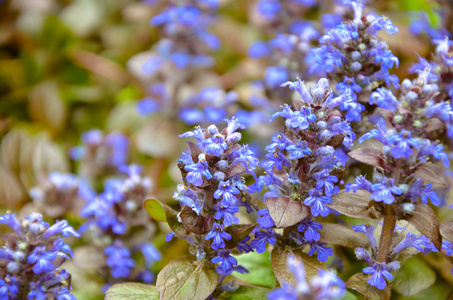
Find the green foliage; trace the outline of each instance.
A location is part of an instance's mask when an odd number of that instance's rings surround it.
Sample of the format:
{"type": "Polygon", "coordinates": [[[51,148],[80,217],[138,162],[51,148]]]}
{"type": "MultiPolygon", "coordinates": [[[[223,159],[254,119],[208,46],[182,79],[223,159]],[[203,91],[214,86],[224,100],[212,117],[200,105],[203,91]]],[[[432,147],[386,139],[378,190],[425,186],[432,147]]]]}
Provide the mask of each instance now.
{"type": "Polygon", "coordinates": [[[114,285],[107,290],[105,296],[105,300],[159,300],[159,294],[154,286],[140,283],[122,283],[114,285]]]}
{"type": "Polygon", "coordinates": [[[409,297],[414,295],[428,288],[433,285],[436,280],[436,274],[431,269],[421,258],[414,256],[403,263],[401,267],[397,272],[394,279],[393,286],[394,290],[403,295],[409,297]]]}
{"type": "Polygon", "coordinates": [[[276,279],[275,275],[272,269],[272,264],[269,253],[267,252],[260,254],[255,252],[252,252],[235,257],[237,258],[238,263],[247,269],[249,273],[242,274],[235,272],[234,277],[240,280],[250,284],[259,286],[272,288],[275,287],[276,279]]]}

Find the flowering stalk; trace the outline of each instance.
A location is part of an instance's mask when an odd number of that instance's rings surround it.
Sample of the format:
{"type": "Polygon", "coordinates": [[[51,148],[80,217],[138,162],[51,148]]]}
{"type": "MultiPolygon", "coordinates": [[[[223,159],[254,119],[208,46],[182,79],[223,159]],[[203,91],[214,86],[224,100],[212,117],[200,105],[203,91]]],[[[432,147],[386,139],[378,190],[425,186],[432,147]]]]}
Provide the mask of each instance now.
{"type": "Polygon", "coordinates": [[[7,213],[0,217],[0,224],[5,224],[14,230],[14,234],[5,235],[6,245],[0,248],[0,294],[1,299],[46,299],[51,296],[58,300],[76,299],[70,292],[70,274],[60,267],[66,260],[70,260],[73,254],[69,245],[65,244],[59,235],[66,237],[72,236],[77,237],[81,236],[65,220],[59,221],[51,226],[43,220],[42,215],[34,212],[20,222],[14,214],[7,213]]]}

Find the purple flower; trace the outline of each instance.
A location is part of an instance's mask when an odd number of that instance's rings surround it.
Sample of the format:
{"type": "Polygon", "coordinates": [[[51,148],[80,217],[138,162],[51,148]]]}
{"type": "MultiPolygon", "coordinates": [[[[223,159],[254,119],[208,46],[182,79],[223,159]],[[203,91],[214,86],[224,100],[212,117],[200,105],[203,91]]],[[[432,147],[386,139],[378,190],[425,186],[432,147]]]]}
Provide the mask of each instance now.
{"type": "Polygon", "coordinates": [[[22,231],[21,230],[19,221],[17,219],[15,214],[7,213],[1,216],[0,217],[0,224],[5,224],[15,231],[15,232],[19,237],[23,237],[22,231]]]}
{"type": "Polygon", "coordinates": [[[391,151],[394,158],[398,159],[402,157],[408,158],[414,153],[410,146],[415,147],[413,148],[418,148],[420,144],[417,139],[411,137],[411,133],[403,128],[399,134],[394,134],[388,138],[388,142],[394,145],[391,151]]]}
{"type": "Polygon", "coordinates": [[[283,166],[283,165],[290,166],[290,164],[286,157],[280,152],[276,153],[269,153],[264,156],[269,160],[267,160],[261,161],[260,166],[266,170],[269,174],[273,174],[273,170],[274,166],[278,169],[281,170],[283,166]]]}
{"type": "Polygon", "coordinates": [[[263,228],[269,228],[274,226],[275,225],[273,220],[272,219],[267,208],[265,209],[260,209],[257,214],[259,216],[257,219],[257,221],[260,227],[263,228]]]}
{"type": "Polygon", "coordinates": [[[131,259],[131,255],[130,250],[124,247],[122,243],[117,239],[113,244],[104,249],[104,254],[107,256],[106,263],[110,268],[111,275],[115,278],[127,278],[130,274],[132,269],[135,265],[134,261],[131,259]]]}
{"type": "Polygon", "coordinates": [[[332,248],[327,247],[325,243],[321,243],[312,241],[313,242],[309,242],[310,248],[309,253],[308,253],[310,256],[317,252],[317,257],[318,261],[323,262],[327,261],[328,257],[334,254],[332,248]]]}
{"type": "Polygon", "coordinates": [[[398,244],[392,251],[393,254],[397,254],[401,252],[403,250],[409,247],[413,247],[420,251],[420,252],[424,252],[425,248],[430,248],[429,241],[423,236],[418,237],[414,234],[410,232],[407,232],[405,239],[398,244]]]}
{"type": "Polygon", "coordinates": [[[447,240],[443,240],[442,245],[442,250],[445,251],[446,251],[446,255],[451,256],[453,255],[453,243],[451,243],[451,242],[447,240]]]}
{"type": "Polygon", "coordinates": [[[230,205],[231,206],[224,206],[220,203],[219,203],[214,207],[217,211],[214,216],[215,220],[219,220],[223,218],[223,225],[226,227],[230,226],[230,225],[239,223],[239,218],[237,218],[234,214],[239,212],[239,207],[230,205]]]}
{"type": "Polygon", "coordinates": [[[18,294],[19,288],[19,282],[16,276],[7,274],[5,278],[5,279],[0,278],[0,298],[5,299],[16,299],[16,295],[18,294]]]}
{"type": "Polygon", "coordinates": [[[47,229],[42,236],[43,239],[46,239],[52,236],[57,234],[61,234],[65,237],[69,237],[71,235],[75,237],[80,237],[80,234],[75,231],[68,223],[66,220],[61,220],[63,221],[59,221],[47,229]]]}
{"type": "Polygon", "coordinates": [[[208,179],[208,180],[212,178],[212,176],[209,170],[207,163],[204,159],[200,159],[198,163],[191,165],[185,166],[185,170],[189,172],[186,177],[188,182],[193,184],[196,186],[201,186],[203,182],[202,176],[203,176],[208,179]]]}
{"type": "Polygon", "coordinates": [[[401,105],[391,91],[384,88],[378,88],[376,91],[371,94],[369,102],[370,105],[375,104],[379,107],[392,111],[394,111],[401,105]]]}
{"type": "Polygon", "coordinates": [[[339,187],[334,185],[337,181],[338,183],[338,178],[334,175],[332,175],[326,174],[326,171],[323,171],[319,173],[320,177],[315,175],[312,177],[317,180],[316,185],[316,189],[322,191],[323,186],[324,188],[324,192],[327,196],[331,197],[333,194],[337,194],[339,191],[339,187]]]}
{"type": "Polygon", "coordinates": [[[305,157],[307,155],[309,155],[313,152],[308,147],[306,141],[303,141],[299,140],[299,143],[290,145],[287,149],[289,153],[289,158],[292,159],[297,159],[305,157]]]}
{"type": "Polygon", "coordinates": [[[216,272],[219,274],[223,274],[227,275],[231,274],[234,270],[234,268],[238,263],[236,259],[232,256],[230,255],[230,251],[226,250],[221,250],[217,252],[217,256],[211,259],[211,262],[215,264],[219,263],[221,264],[216,267],[216,272]]]}
{"type": "Polygon", "coordinates": [[[371,190],[372,185],[366,178],[366,176],[360,175],[355,178],[355,183],[347,183],[345,186],[346,191],[349,192],[351,189],[355,194],[359,188],[367,191],[372,192],[372,188],[371,190]]]}
{"type": "Polygon", "coordinates": [[[316,121],[316,116],[311,113],[311,107],[302,107],[300,111],[292,111],[289,105],[285,105],[281,107],[283,107],[283,111],[275,113],[271,116],[270,121],[271,123],[276,117],[283,116],[286,120],[286,125],[290,128],[303,130],[308,128],[310,123],[316,121]]]}
{"type": "Polygon", "coordinates": [[[229,181],[220,181],[218,187],[218,188],[214,193],[214,198],[218,199],[222,198],[221,203],[223,206],[227,207],[235,203],[237,199],[235,195],[239,195],[240,191],[232,185],[231,185],[229,181]]]}
{"type": "Polygon", "coordinates": [[[33,268],[33,272],[38,275],[44,273],[52,271],[55,267],[51,261],[53,261],[57,258],[55,253],[46,251],[45,246],[37,246],[33,251],[27,258],[27,262],[31,264],[34,264],[33,268]]]}
{"type": "Polygon", "coordinates": [[[255,239],[251,241],[250,245],[253,248],[259,253],[264,253],[266,250],[266,242],[272,245],[276,244],[275,235],[272,229],[264,229],[266,230],[259,231],[255,233],[255,239]]]}
{"type": "Polygon", "coordinates": [[[212,138],[208,138],[207,140],[203,142],[205,146],[206,152],[206,153],[218,156],[222,155],[228,148],[227,144],[223,135],[219,133],[216,133],[212,138]]]}
{"type": "Polygon", "coordinates": [[[429,183],[425,185],[422,184],[423,180],[420,178],[418,178],[415,183],[412,184],[409,188],[409,190],[406,196],[408,198],[415,202],[418,198],[421,198],[422,202],[426,204],[428,203],[428,199],[431,200],[432,205],[439,206],[440,204],[440,200],[437,194],[433,189],[432,191],[432,184],[429,183]]]}
{"type": "Polygon", "coordinates": [[[325,217],[330,213],[330,209],[324,204],[328,203],[327,204],[332,202],[332,199],[328,196],[322,194],[322,193],[315,189],[309,191],[309,196],[304,200],[304,204],[311,207],[311,211],[314,217],[320,215],[324,217],[325,217]]]}
{"type": "Polygon", "coordinates": [[[377,245],[374,233],[376,227],[369,225],[371,224],[368,224],[364,225],[360,225],[352,226],[355,232],[361,232],[365,234],[369,240],[370,242],[371,248],[375,250],[377,249],[377,245]]]}
{"type": "Polygon", "coordinates": [[[320,238],[320,233],[316,230],[320,230],[322,229],[322,225],[318,222],[314,221],[310,218],[306,218],[298,225],[297,230],[300,232],[304,232],[304,238],[308,241],[318,241],[320,238]]]}
{"type": "Polygon", "coordinates": [[[392,204],[395,200],[394,194],[395,195],[400,195],[402,194],[402,190],[398,187],[394,185],[395,178],[388,179],[385,176],[382,183],[373,184],[371,188],[373,193],[372,192],[371,198],[378,202],[382,202],[382,201],[387,204],[392,204]]]}
{"type": "Polygon", "coordinates": [[[217,223],[213,223],[213,229],[205,236],[205,240],[208,240],[213,239],[213,241],[211,245],[212,249],[217,250],[220,248],[224,248],[225,244],[224,240],[230,240],[232,236],[225,231],[224,230],[224,226],[217,223]]]}
{"type": "Polygon", "coordinates": [[[372,274],[371,278],[367,282],[372,286],[374,286],[381,290],[385,288],[386,287],[386,283],[385,279],[390,280],[394,279],[392,275],[389,271],[395,270],[399,268],[399,263],[396,261],[386,265],[386,263],[381,263],[377,262],[372,266],[364,268],[363,271],[366,274],[372,274]]]}

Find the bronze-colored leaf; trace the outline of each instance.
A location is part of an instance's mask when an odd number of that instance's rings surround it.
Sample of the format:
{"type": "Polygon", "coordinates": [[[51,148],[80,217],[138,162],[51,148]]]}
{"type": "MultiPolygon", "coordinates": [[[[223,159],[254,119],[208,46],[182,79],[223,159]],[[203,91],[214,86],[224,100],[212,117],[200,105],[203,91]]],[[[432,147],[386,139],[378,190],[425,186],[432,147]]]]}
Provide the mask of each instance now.
{"type": "Polygon", "coordinates": [[[337,194],[332,197],[332,203],[326,205],[330,208],[340,213],[350,217],[359,218],[370,218],[377,219],[381,217],[382,213],[378,211],[372,206],[370,206],[370,199],[371,193],[365,190],[359,190],[355,193],[342,190],[337,194]]]}
{"type": "Polygon", "coordinates": [[[364,148],[359,148],[348,153],[349,156],[354,159],[360,162],[376,167],[381,167],[385,164],[381,156],[382,151],[380,148],[368,147],[362,147],[364,148]]]}
{"type": "Polygon", "coordinates": [[[242,164],[236,164],[230,168],[227,173],[227,177],[229,177],[246,172],[246,167],[242,164]]]}
{"type": "Polygon", "coordinates": [[[322,269],[326,269],[325,264],[320,262],[314,257],[302,252],[295,252],[290,250],[277,248],[272,251],[271,255],[272,267],[279,283],[282,287],[285,283],[289,283],[293,285],[297,285],[297,280],[294,275],[288,268],[287,263],[289,256],[293,255],[298,259],[302,260],[304,264],[304,267],[307,278],[309,280],[314,276],[318,275],[318,271],[322,269]]]}
{"type": "Polygon", "coordinates": [[[24,165],[24,157],[33,149],[32,144],[32,137],[25,130],[21,129],[11,129],[3,138],[1,144],[0,155],[0,159],[2,163],[2,166],[7,168],[14,172],[14,173],[19,174],[22,166],[24,165]]]}
{"type": "Polygon", "coordinates": [[[289,197],[271,197],[265,199],[266,204],[270,215],[274,222],[277,228],[284,228],[292,226],[300,222],[310,214],[310,209],[305,205],[299,201],[290,199],[289,197]]]}
{"type": "Polygon", "coordinates": [[[416,203],[415,208],[411,215],[404,218],[408,221],[408,222],[415,226],[417,230],[421,232],[425,236],[429,238],[434,244],[439,251],[441,251],[441,237],[439,229],[440,225],[437,217],[435,213],[429,205],[421,203],[416,203]]]}
{"type": "Polygon", "coordinates": [[[249,235],[252,230],[257,226],[257,222],[252,224],[234,224],[230,226],[226,229],[226,232],[230,234],[232,238],[230,240],[226,241],[225,242],[226,246],[224,247],[227,249],[231,249],[237,246],[238,243],[249,235]]]}
{"type": "Polygon", "coordinates": [[[202,151],[199,147],[199,146],[192,142],[188,141],[186,141],[187,144],[189,148],[192,160],[194,163],[198,163],[198,157],[202,152],[202,151]]]}
{"type": "Polygon", "coordinates": [[[15,208],[22,200],[26,194],[21,184],[15,174],[14,174],[8,169],[0,166],[0,205],[11,209],[15,208]]]}
{"type": "Polygon", "coordinates": [[[206,218],[202,216],[197,215],[195,211],[194,211],[188,206],[184,205],[179,215],[186,229],[196,234],[205,234],[210,231],[212,227],[213,219],[211,218],[206,218]]]}
{"type": "Polygon", "coordinates": [[[423,129],[425,132],[429,132],[437,130],[441,130],[445,127],[443,122],[436,118],[432,118],[428,120],[428,121],[423,128],[423,129]]]}
{"type": "Polygon", "coordinates": [[[386,300],[390,299],[391,291],[389,283],[386,285],[385,289],[381,290],[373,286],[369,285],[367,281],[371,276],[363,273],[357,273],[350,278],[346,283],[348,288],[355,290],[364,296],[368,300],[386,300]]]}
{"type": "Polygon", "coordinates": [[[320,241],[326,243],[348,247],[354,248],[359,247],[369,247],[369,241],[367,237],[363,234],[355,231],[351,228],[340,224],[328,223],[322,223],[322,228],[320,231],[320,241]]]}
{"type": "Polygon", "coordinates": [[[417,167],[414,173],[415,174],[420,177],[425,181],[432,184],[434,188],[444,188],[448,186],[448,183],[442,169],[430,163],[425,163],[418,167],[417,167]]]}
{"type": "Polygon", "coordinates": [[[386,109],[381,108],[377,107],[376,110],[387,122],[391,123],[394,117],[394,112],[391,111],[386,109]]]}
{"type": "Polygon", "coordinates": [[[444,239],[445,239],[453,243],[453,222],[445,222],[441,224],[440,225],[440,233],[444,239]]]}
{"type": "Polygon", "coordinates": [[[172,261],[164,267],[158,275],[156,285],[162,300],[170,299],[175,300],[185,300],[189,299],[194,300],[204,300],[214,291],[218,284],[219,276],[215,270],[213,265],[208,266],[204,265],[198,261],[193,262],[185,259],[180,259],[172,261]]]}

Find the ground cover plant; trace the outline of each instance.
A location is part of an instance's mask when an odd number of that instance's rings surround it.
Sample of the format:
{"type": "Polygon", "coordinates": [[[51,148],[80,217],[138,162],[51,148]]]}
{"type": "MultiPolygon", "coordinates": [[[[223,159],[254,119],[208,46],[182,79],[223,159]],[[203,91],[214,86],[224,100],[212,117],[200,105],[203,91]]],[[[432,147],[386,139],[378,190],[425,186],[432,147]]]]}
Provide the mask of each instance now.
{"type": "Polygon", "coordinates": [[[449,162],[453,157],[453,40],[453,5],[450,1],[280,0],[128,0],[114,1],[4,0],[0,2],[0,299],[9,299],[341,299],[448,299],[453,296],[453,200],[450,190],[453,180],[449,162]]]}

